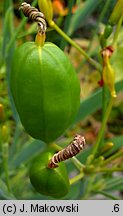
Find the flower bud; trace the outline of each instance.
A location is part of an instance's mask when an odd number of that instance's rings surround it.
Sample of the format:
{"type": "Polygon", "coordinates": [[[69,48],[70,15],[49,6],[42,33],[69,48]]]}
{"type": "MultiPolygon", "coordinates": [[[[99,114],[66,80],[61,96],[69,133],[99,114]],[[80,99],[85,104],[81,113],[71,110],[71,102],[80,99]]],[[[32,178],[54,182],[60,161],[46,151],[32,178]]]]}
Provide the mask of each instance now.
{"type": "Polygon", "coordinates": [[[38,3],[40,11],[44,14],[45,18],[48,23],[52,21],[53,15],[53,9],[51,0],[38,0],[38,3]]]}
{"type": "Polygon", "coordinates": [[[92,154],[88,156],[86,163],[86,165],[90,165],[94,158],[94,155],[92,154]]]}
{"type": "Polygon", "coordinates": [[[123,14],[123,0],[117,0],[117,2],[110,16],[109,20],[109,24],[113,25],[117,24],[119,20],[123,14]]]}
{"type": "Polygon", "coordinates": [[[109,151],[114,145],[115,144],[111,142],[107,142],[103,148],[102,147],[101,154],[103,153],[104,155],[104,153],[109,151]]]}
{"type": "Polygon", "coordinates": [[[112,97],[116,97],[115,84],[115,74],[114,70],[111,65],[109,59],[108,55],[107,57],[106,55],[104,60],[103,75],[103,79],[105,84],[106,84],[109,89],[110,93],[112,97]]]}
{"type": "Polygon", "coordinates": [[[113,27],[109,24],[107,25],[106,26],[104,32],[104,38],[107,39],[111,34],[113,30],[113,27]]]}
{"type": "Polygon", "coordinates": [[[94,165],[97,167],[101,165],[104,161],[104,157],[102,155],[100,156],[94,160],[94,165]]]}
{"type": "Polygon", "coordinates": [[[3,142],[7,142],[8,140],[9,134],[8,127],[5,125],[3,125],[1,129],[1,134],[3,142]]]}
{"type": "Polygon", "coordinates": [[[4,114],[5,116],[4,112],[4,108],[2,104],[0,104],[0,121],[1,123],[4,119],[4,114]]]}

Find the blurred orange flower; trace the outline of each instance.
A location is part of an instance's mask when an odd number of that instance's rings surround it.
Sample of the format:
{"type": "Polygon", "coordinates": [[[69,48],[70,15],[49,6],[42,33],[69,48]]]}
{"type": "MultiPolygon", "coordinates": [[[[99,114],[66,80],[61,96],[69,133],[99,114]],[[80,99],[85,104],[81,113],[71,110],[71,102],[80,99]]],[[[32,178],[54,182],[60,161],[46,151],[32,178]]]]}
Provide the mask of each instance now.
{"type": "MultiPolygon", "coordinates": [[[[65,4],[64,0],[53,0],[53,2],[52,2],[54,14],[62,16],[66,16],[68,13],[68,9],[65,5],[65,4]]],[[[72,9],[72,13],[76,13],[75,12],[77,8],[77,7],[75,4],[72,9]]]]}
{"type": "Polygon", "coordinates": [[[64,6],[64,1],[60,0],[53,0],[53,4],[52,2],[53,6],[53,8],[54,14],[62,16],[66,16],[68,12],[68,8],[64,6]]]}

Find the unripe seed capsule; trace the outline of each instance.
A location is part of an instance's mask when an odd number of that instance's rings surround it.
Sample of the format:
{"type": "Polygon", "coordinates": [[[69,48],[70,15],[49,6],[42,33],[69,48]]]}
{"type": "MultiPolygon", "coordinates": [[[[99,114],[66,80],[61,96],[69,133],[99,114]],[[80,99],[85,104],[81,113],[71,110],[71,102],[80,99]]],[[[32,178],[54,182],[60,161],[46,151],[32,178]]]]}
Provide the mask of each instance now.
{"type": "Polygon", "coordinates": [[[30,166],[30,170],[29,177],[30,175],[30,180],[33,186],[36,190],[38,192],[41,194],[54,197],[55,198],[59,198],[64,196],[68,193],[70,185],[69,186],[69,181],[66,169],[64,162],[61,162],[57,168],[53,169],[48,168],[47,166],[48,162],[52,156],[52,153],[48,152],[43,152],[45,153],[42,153],[34,159],[34,160],[31,167],[30,166]]]}
{"type": "Polygon", "coordinates": [[[20,119],[26,131],[33,137],[37,139],[40,139],[48,143],[51,142],[61,136],[74,120],[78,111],[79,106],[80,102],[80,84],[74,69],[71,64],[67,57],[60,48],[55,45],[51,43],[44,43],[44,46],[39,46],[34,42],[27,42],[20,46],[16,51],[14,55],[11,72],[10,83],[12,93],[18,113],[19,113],[20,119]]]}

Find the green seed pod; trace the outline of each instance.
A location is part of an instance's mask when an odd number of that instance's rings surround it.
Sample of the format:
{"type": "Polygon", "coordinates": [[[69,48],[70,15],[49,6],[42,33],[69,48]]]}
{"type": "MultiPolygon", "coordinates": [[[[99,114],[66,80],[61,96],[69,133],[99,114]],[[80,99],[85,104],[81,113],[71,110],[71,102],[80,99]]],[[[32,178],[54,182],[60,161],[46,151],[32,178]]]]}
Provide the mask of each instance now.
{"type": "Polygon", "coordinates": [[[10,81],[10,85],[16,108],[19,114],[22,123],[26,131],[33,137],[37,139],[40,139],[48,143],[54,140],[63,134],[64,131],[68,128],[75,118],[78,111],[79,106],[80,102],[80,85],[74,69],[69,60],[62,50],[54,44],[50,43],[44,43],[44,46],[40,46],[33,42],[26,42],[17,49],[14,55],[11,72],[10,81]]]}
{"type": "Polygon", "coordinates": [[[52,153],[48,152],[44,152],[46,153],[41,153],[40,155],[36,157],[31,166],[29,176],[30,176],[30,180],[32,184],[36,190],[38,192],[41,194],[54,197],[55,198],[59,198],[64,196],[68,193],[69,189],[69,181],[65,165],[63,162],[59,163],[59,165],[57,168],[53,169],[51,169],[47,167],[48,163],[52,156],[52,153]]]}

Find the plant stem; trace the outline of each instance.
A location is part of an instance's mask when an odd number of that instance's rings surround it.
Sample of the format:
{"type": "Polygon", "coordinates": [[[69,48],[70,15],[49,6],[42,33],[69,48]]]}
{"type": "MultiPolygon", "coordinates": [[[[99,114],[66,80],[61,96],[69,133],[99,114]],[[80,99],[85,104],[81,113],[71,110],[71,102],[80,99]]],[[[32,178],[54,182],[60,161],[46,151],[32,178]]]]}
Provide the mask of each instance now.
{"type": "Polygon", "coordinates": [[[102,71],[101,65],[90,57],[81,47],[80,49],[80,46],[75,42],[66,34],[56,25],[54,21],[50,21],[52,22],[49,22],[50,27],[51,27],[57,31],[64,39],[79,51],[88,61],[91,65],[95,67],[98,71],[102,71]]]}
{"type": "Polygon", "coordinates": [[[94,156],[97,152],[101,141],[103,136],[106,125],[108,119],[113,105],[114,99],[113,97],[110,97],[110,99],[107,109],[105,110],[105,114],[103,120],[102,119],[102,124],[98,135],[96,144],[94,146],[92,154],[94,154],[94,156]]]}
{"type": "Polygon", "coordinates": [[[63,148],[58,145],[55,143],[51,143],[49,146],[55,150],[58,151],[62,150],[63,148]]]}
{"type": "Polygon", "coordinates": [[[122,155],[123,157],[123,151],[120,151],[110,157],[104,161],[102,165],[103,165],[103,166],[108,164],[110,162],[116,159],[117,158],[121,157],[122,155]]]}
{"type": "Polygon", "coordinates": [[[84,177],[84,173],[82,171],[81,173],[71,179],[70,180],[70,185],[71,185],[82,179],[84,177]]]}
{"type": "MultiPolygon", "coordinates": [[[[105,84],[103,85],[102,94],[102,122],[103,120],[106,112],[107,104],[107,89],[105,84]]],[[[101,141],[100,146],[101,147],[104,141],[104,133],[103,133],[101,141]]]]}
{"type": "Polygon", "coordinates": [[[86,167],[84,166],[86,165],[82,164],[75,156],[71,158],[71,160],[77,168],[78,170],[82,171],[82,169],[86,167]]]}
{"type": "Polygon", "coordinates": [[[105,84],[103,85],[102,98],[102,121],[105,115],[107,104],[107,89],[105,84]]]}
{"type": "Polygon", "coordinates": [[[101,168],[95,172],[107,172],[105,173],[114,172],[118,172],[123,171],[123,167],[115,167],[111,168],[101,168]]]}
{"type": "Polygon", "coordinates": [[[3,165],[5,173],[6,184],[8,189],[9,194],[11,191],[10,183],[9,178],[8,163],[8,143],[3,143],[2,146],[2,151],[3,161],[3,165]]]}

